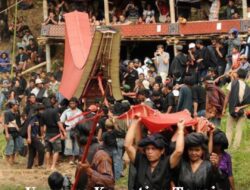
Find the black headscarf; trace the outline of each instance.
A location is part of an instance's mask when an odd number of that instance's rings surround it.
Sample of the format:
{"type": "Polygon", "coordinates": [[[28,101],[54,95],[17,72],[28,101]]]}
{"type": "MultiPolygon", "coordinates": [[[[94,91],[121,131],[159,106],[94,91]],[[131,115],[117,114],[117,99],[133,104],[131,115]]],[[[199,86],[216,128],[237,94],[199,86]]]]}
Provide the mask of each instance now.
{"type": "Polygon", "coordinates": [[[191,147],[202,146],[203,148],[206,147],[207,143],[207,139],[204,135],[200,133],[193,132],[189,134],[185,137],[185,147],[189,148],[191,147]]]}
{"type": "Polygon", "coordinates": [[[228,148],[228,140],[224,132],[218,129],[216,129],[213,136],[213,144],[216,145],[221,145],[221,146],[223,150],[228,148]]]}

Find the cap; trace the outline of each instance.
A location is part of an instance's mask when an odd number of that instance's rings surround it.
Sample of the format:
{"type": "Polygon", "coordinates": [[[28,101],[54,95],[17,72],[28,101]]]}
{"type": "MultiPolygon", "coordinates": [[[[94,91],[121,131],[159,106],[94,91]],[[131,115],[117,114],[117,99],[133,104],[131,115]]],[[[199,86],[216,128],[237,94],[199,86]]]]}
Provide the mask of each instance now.
{"type": "Polygon", "coordinates": [[[38,77],[35,81],[35,84],[42,84],[44,82],[39,78],[38,77]]]}
{"type": "Polygon", "coordinates": [[[140,147],[145,147],[149,145],[153,145],[157,148],[161,148],[159,149],[165,148],[166,144],[164,139],[162,135],[158,133],[156,133],[154,134],[149,136],[141,140],[138,145],[140,147]]]}
{"type": "Polygon", "coordinates": [[[189,49],[195,48],[196,47],[195,43],[190,43],[188,47],[189,47],[189,49]]]}
{"type": "Polygon", "coordinates": [[[177,90],[173,90],[173,95],[176,97],[180,96],[179,95],[179,91],[177,90]]]}

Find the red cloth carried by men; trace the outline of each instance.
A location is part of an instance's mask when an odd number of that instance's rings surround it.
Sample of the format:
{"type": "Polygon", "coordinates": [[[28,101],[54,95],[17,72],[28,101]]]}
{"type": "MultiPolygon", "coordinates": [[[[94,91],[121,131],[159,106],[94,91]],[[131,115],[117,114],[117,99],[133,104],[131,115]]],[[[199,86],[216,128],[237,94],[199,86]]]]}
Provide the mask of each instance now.
{"type": "Polygon", "coordinates": [[[172,125],[176,125],[181,118],[185,121],[185,126],[189,126],[197,124],[197,120],[192,118],[190,113],[186,110],[179,112],[168,114],[164,114],[157,111],[145,105],[135,105],[137,106],[132,106],[130,110],[127,112],[118,117],[117,119],[134,119],[137,115],[137,117],[141,117],[142,121],[142,122],[148,129],[151,133],[159,132],[165,129],[169,129],[172,125]]]}
{"type": "Polygon", "coordinates": [[[246,115],[249,120],[250,118],[250,110],[248,110],[247,112],[246,110],[246,115]]]}

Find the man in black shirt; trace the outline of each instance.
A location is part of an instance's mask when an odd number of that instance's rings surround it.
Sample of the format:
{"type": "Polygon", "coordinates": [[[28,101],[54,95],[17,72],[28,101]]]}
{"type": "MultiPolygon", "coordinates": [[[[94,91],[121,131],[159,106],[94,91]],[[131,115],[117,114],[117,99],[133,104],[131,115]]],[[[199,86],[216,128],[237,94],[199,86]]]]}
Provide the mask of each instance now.
{"type": "Polygon", "coordinates": [[[163,103],[162,108],[163,106],[162,111],[165,113],[170,113],[175,112],[175,98],[172,92],[173,87],[172,84],[170,84],[166,85],[162,90],[163,96],[163,103]]]}
{"type": "Polygon", "coordinates": [[[14,164],[15,160],[15,153],[17,153],[19,144],[17,143],[24,143],[18,140],[22,140],[19,135],[19,128],[21,125],[20,116],[18,110],[19,112],[19,105],[17,101],[11,101],[10,103],[9,101],[10,110],[5,111],[4,114],[4,132],[7,143],[5,151],[6,158],[9,164],[14,164]]]}
{"type": "Polygon", "coordinates": [[[43,127],[44,125],[45,137],[45,157],[46,167],[48,168],[55,169],[56,164],[59,156],[59,152],[61,152],[61,139],[65,139],[66,135],[66,132],[64,128],[62,123],[60,121],[58,110],[53,108],[49,108],[41,112],[41,122],[43,127]],[[50,165],[50,157],[53,152],[53,158],[51,168],[50,165]],[[61,137],[55,138],[53,138],[59,135],[61,135],[61,137]]]}
{"type": "Polygon", "coordinates": [[[130,90],[133,91],[134,91],[135,85],[135,81],[139,78],[138,73],[134,68],[134,64],[133,61],[129,61],[128,65],[127,72],[124,77],[124,83],[130,86],[130,90]]]}
{"type": "Polygon", "coordinates": [[[194,112],[193,113],[194,117],[201,117],[201,116],[205,117],[206,111],[206,91],[204,87],[200,85],[196,84],[193,86],[192,87],[192,92],[193,104],[193,108],[194,112]]]}

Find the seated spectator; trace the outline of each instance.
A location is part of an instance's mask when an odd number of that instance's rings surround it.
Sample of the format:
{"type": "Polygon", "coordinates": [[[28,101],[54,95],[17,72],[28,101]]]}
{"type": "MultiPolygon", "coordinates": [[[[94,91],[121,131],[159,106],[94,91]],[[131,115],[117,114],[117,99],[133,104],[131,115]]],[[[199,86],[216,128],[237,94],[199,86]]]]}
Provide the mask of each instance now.
{"type": "Polygon", "coordinates": [[[35,59],[36,61],[37,56],[38,48],[36,44],[35,43],[34,39],[30,39],[29,41],[29,45],[27,47],[27,53],[29,57],[30,58],[32,63],[34,63],[35,59]]]}
{"type": "Polygon", "coordinates": [[[138,20],[139,16],[139,10],[137,6],[135,5],[133,1],[130,1],[128,5],[126,7],[124,11],[124,15],[127,15],[127,19],[132,22],[136,22],[138,20]]]}
{"type": "Polygon", "coordinates": [[[239,11],[237,7],[235,5],[234,0],[229,0],[228,3],[228,4],[224,12],[224,18],[227,19],[238,19],[239,17],[239,11]]]}
{"type": "Polygon", "coordinates": [[[119,18],[119,20],[117,24],[122,25],[131,24],[131,21],[128,21],[125,17],[124,15],[120,15],[119,18]]]}
{"type": "Polygon", "coordinates": [[[170,16],[169,9],[165,1],[161,0],[156,0],[156,6],[159,12],[159,22],[163,23],[170,22],[170,16]]]}
{"type": "Polygon", "coordinates": [[[32,39],[34,39],[33,35],[31,34],[30,30],[26,30],[24,36],[22,37],[22,41],[18,43],[17,44],[18,48],[21,47],[23,47],[25,50],[26,48],[29,44],[29,40],[32,39]]]}
{"type": "Polygon", "coordinates": [[[50,12],[49,13],[49,17],[44,21],[43,25],[50,25],[48,24],[57,25],[58,23],[58,22],[55,17],[55,13],[52,11],[50,12]]]}
{"type": "Polygon", "coordinates": [[[145,22],[145,23],[149,24],[147,23],[155,23],[155,16],[154,18],[155,14],[155,12],[156,11],[152,10],[152,8],[150,4],[148,4],[146,8],[143,12],[143,18],[145,22]]]}
{"type": "Polygon", "coordinates": [[[241,55],[240,58],[240,65],[239,69],[242,69],[248,72],[249,74],[250,70],[250,64],[247,59],[247,56],[245,55],[241,55]]]}
{"type": "Polygon", "coordinates": [[[111,25],[116,25],[118,23],[118,19],[117,16],[113,15],[111,21],[111,25]]]}
{"type": "Polygon", "coordinates": [[[3,52],[0,56],[0,72],[9,72],[11,68],[11,66],[9,56],[6,52],[3,52]]]}
{"type": "Polygon", "coordinates": [[[16,57],[16,66],[17,70],[25,70],[28,60],[28,56],[25,52],[23,47],[19,47],[18,55],[16,57]]]}

